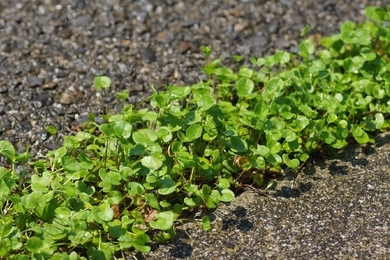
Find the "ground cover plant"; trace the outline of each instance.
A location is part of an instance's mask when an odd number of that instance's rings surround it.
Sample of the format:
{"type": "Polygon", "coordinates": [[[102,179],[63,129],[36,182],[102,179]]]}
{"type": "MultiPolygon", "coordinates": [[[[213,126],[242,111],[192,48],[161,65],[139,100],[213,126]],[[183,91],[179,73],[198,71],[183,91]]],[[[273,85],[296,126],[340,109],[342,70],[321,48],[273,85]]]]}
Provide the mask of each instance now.
{"type": "MultiPolygon", "coordinates": [[[[250,58],[251,67],[243,66],[237,71],[221,65],[221,60],[208,61],[212,50],[202,47],[207,62],[203,70],[209,79],[190,86],[166,86],[164,91],[152,90],[149,109],[138,109],[126,104],[120,114],[104,114],[104,124],[96,124],[93,113],[77,135],[65,137],[62,146],[48,153],[44,159],[29,158],[28,150],[19,154],[8,141],[0,141],[0,153],[8,162],[0,167],[0,259],[110,259],[130,249],[148,253],[151,239],[163,243],[175,236],[174,223],[184,221],[189,214],[202,208],[213,209],[221,202],[228,202],[234,199],[234,190],[245,185],[260,188],[266,187],[264,180],[268,174],[283,174],[288,171],[298,171],[313,152],[321,148],[340,149],[352,142],[365,143],[375,142],[369,135],[389,129],[390,101],[390,26],[390,6],[385,10],[370,6],[364,10],[371,21],[360,24],[349,22],[344,23],[339,34],[323,38],[318,47],[309,39],[302,41],[297,55],[281,51],[263,58],[250,58]]],[[[95,88],[101,92],[111,84],[109,77],[101,76],[94,79],[95,88]]],[[[211,228],[209,218],[203,217],[201,227],[206,230],[211,228]]],[[[120,91],[118,98],[125,101],[129,93],[120,91]]],[[[56,129],[50,126],[46,130],[55,136],[56,129]]],[[[106,111],[104,102],[101,110],[106,111]]]]}

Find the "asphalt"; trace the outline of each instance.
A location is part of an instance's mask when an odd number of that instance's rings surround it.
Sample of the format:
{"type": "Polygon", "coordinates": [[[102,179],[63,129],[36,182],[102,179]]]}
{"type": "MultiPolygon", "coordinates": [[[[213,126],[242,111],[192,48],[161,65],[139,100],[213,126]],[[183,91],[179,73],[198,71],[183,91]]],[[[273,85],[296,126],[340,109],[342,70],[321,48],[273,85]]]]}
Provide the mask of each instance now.
{"type": "MultiPolygon", "coordinates": [[[[348,20],[358,22],[364,20],[364,7],[370,5],[385,7],[386,1],[364,0],[271,0],[215,0],[136,0],[0,0],[0,140],[9,140],[21,153],[29,144],[31,153],[38,156],[58,147],[64,135],[72,134],[88,117],[88,113],[100,114],[100,96],[93,88],[93,77],[100,75],[109,75],[113,83],[103,97],[112,112],[119,111],[122,104],[115,99],[117,91],[129,90],[130,96],[127,102],[135,104],[151,93],[152,84],[161,89],[163,85],[184,85],[196,83],[204,77],[200,69],[206,62],[198,47],[202,45],[210,46],[214,53],[211,58],[221,58],[224,65],[235,64],[230,55],[242,55],[247,65],[249,57],[261,57],[279,50],[297,52],[302,28],[311,25],[310,35],[326,36],[338,32],[341,24],[348,20]],[[44,131],[47,125],[55,125],[59,132],[55,138],[44,131]]],[[[245,191],[229,204],[220,205],[217,210],[200,214],[208,214],[213,221],[213,229],[208,232],[201,231],[200,222],[194,221],[177,226],[177,237],[165,245],[152,244],[152,251],[146,254],[129,251],[126,258],[149,259],[390,259],[389,205],[390,139],[388,133],[376,136],[376,145],[354,145],[334,156],[313,156],[297,176],[289,175],[274,180],[275,184],[270,191],[256,190],[245,191]]]]}

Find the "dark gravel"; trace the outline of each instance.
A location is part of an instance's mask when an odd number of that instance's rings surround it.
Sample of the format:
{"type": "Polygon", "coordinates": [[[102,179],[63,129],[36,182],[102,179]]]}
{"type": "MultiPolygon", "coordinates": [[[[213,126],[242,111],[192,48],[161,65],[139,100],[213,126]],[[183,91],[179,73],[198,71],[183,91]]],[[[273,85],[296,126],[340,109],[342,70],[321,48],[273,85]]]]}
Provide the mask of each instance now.
{"type": "MultiPolygon", "coordinates": [[[[56,142],[72,132],[86,120],[88,113],[100,113],[99,95],[92,86],[94,76],[107,75],[112,79],[113,85],[103,98],[113,113],[122,107],[115,97],[115,92],[127,89],[132,94],[128,101],[134,104],[151,93],[151,84],[160,89],[163,85],[183,85],[195,83],[205,76],[199,71],[205,62],[199,46],[209,45],[214,52],[213,58],[222,58],[225,65],[234,63],[230,55],[243,55],[247,61],[251,56],[261,57],[279,50],[297,51],[301,28],[310,24],[313,33],[326,36],[337,32],[342,22],[347,20],[360,21],[364,19],[363,10],[366,5],[385,6],[386,1],[359,0],[326,0],[322,1],[304,0],[255,1],[247,0],[206,1],[200,0],[140,0],[136,1],[104,0],[1,0],[0,5],[0,139],[10,140],[21,152],[30,144],[32,154],[43,154],[56,147],[56,142]],[[57,126],[60,136],[54,140],[45,130],[47,125],[57,126]]],[[[178,238],[168,245],[154,246],[154,252],[136,257],[151,259],[259,259],[263,258],[282,259],[292,258],[309,259],[347,258],[382,259],[389,255],[390,243],[387,225],[389,213],[389,137],[380,137],[380,145],[369,147],[355,146],[337,160],[330,159],[309,163],[295,182],[279,179],[274,194],[264,195],[247,192],[229,205],[223,205],[215,213],[215,230],[207,233],[201,232],[196,224],[188,224],[178,229],[178,238]]]]}

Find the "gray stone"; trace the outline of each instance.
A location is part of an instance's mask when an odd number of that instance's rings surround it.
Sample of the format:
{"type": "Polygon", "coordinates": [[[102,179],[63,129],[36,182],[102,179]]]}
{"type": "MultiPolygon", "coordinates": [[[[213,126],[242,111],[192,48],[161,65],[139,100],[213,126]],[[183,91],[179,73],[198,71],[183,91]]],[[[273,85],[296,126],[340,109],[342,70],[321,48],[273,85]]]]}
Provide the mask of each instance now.
{"type": "Polygon", "coordinates": [[[147,63],[151,63],[156,61],[156,59],[157,59],[155,50],[151,48],[147,48],[143,50],[142,49],[141,56],[142,60],[146,62],[147,63]]]}
{"type": "Polygon", "coordinates": [[[39,87],[43,85],[44,81],[42,78],[34,77],[29,77],[28,79],[27,77],[27,82],[29,87],[32,88],[39,87]]]}

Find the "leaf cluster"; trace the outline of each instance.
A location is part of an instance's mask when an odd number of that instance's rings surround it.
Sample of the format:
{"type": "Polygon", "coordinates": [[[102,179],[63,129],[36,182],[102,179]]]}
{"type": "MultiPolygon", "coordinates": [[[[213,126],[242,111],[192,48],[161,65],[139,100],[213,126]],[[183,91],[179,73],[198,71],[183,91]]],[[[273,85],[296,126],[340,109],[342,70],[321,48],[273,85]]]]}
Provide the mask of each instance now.
{"type": "MultiPolygon", "coordinates": [[[[134,109],[132,105],[124,106],[120,114],[104,115],[104,124],[95,123],[93,114],[77,135],[65,137],[61,147],[48,153],[44,159],[31,161],[32,171],[25,165],[29,158],[28,152],[18,154],[10,142],[0,141],[0,153],[10,164],[0,167],[0,258],[15,259],[111,259],[115,253],[130,249],[148,253],[151,237],[158,242],[166,242],[175,235],[174,222],[182,221],[187,214],[202,208],[213,209],[221,202],[228,202],[234,199],[234,190],[243,185],[263,186],[265,176],[271,172],[280,174],[286,171],[297,171],[308,159],[310,154],[323,147],[339,149],[354,141],[361,143],[375,142],[369,134],[389,130],[390,98],[390,29],[387,25],[390,21],[390,6],[385,10],[375,7],[367,7],[364,12],[373,21],[357,25],[352,22],[343,23],[340,33],[321,40],[319,49],[308,39],[302,41],[297,55],[281,51],[263,58],[250,58],[251,66],[241,66],[237,72],[222,65],[220,60],[208,61],[212,51],[206,47],[202,48],[207,60],[204,69],[209,79],[190,86],[166,86],[164,91],[153,90],[150,100],[150,109],[134,109]]],[[[95,77],[94,86],[101,91],[110,85],[110,78],[95,77]]],[[[202,229],[210,229],[210,219],[202,217],[202,229]]],[[[120,92],[117,97],[123,101],[128,97],[128,92],[120,92]]],[[[56,128],[47,127],[51,134],[56,135],[56,128]]]]}

